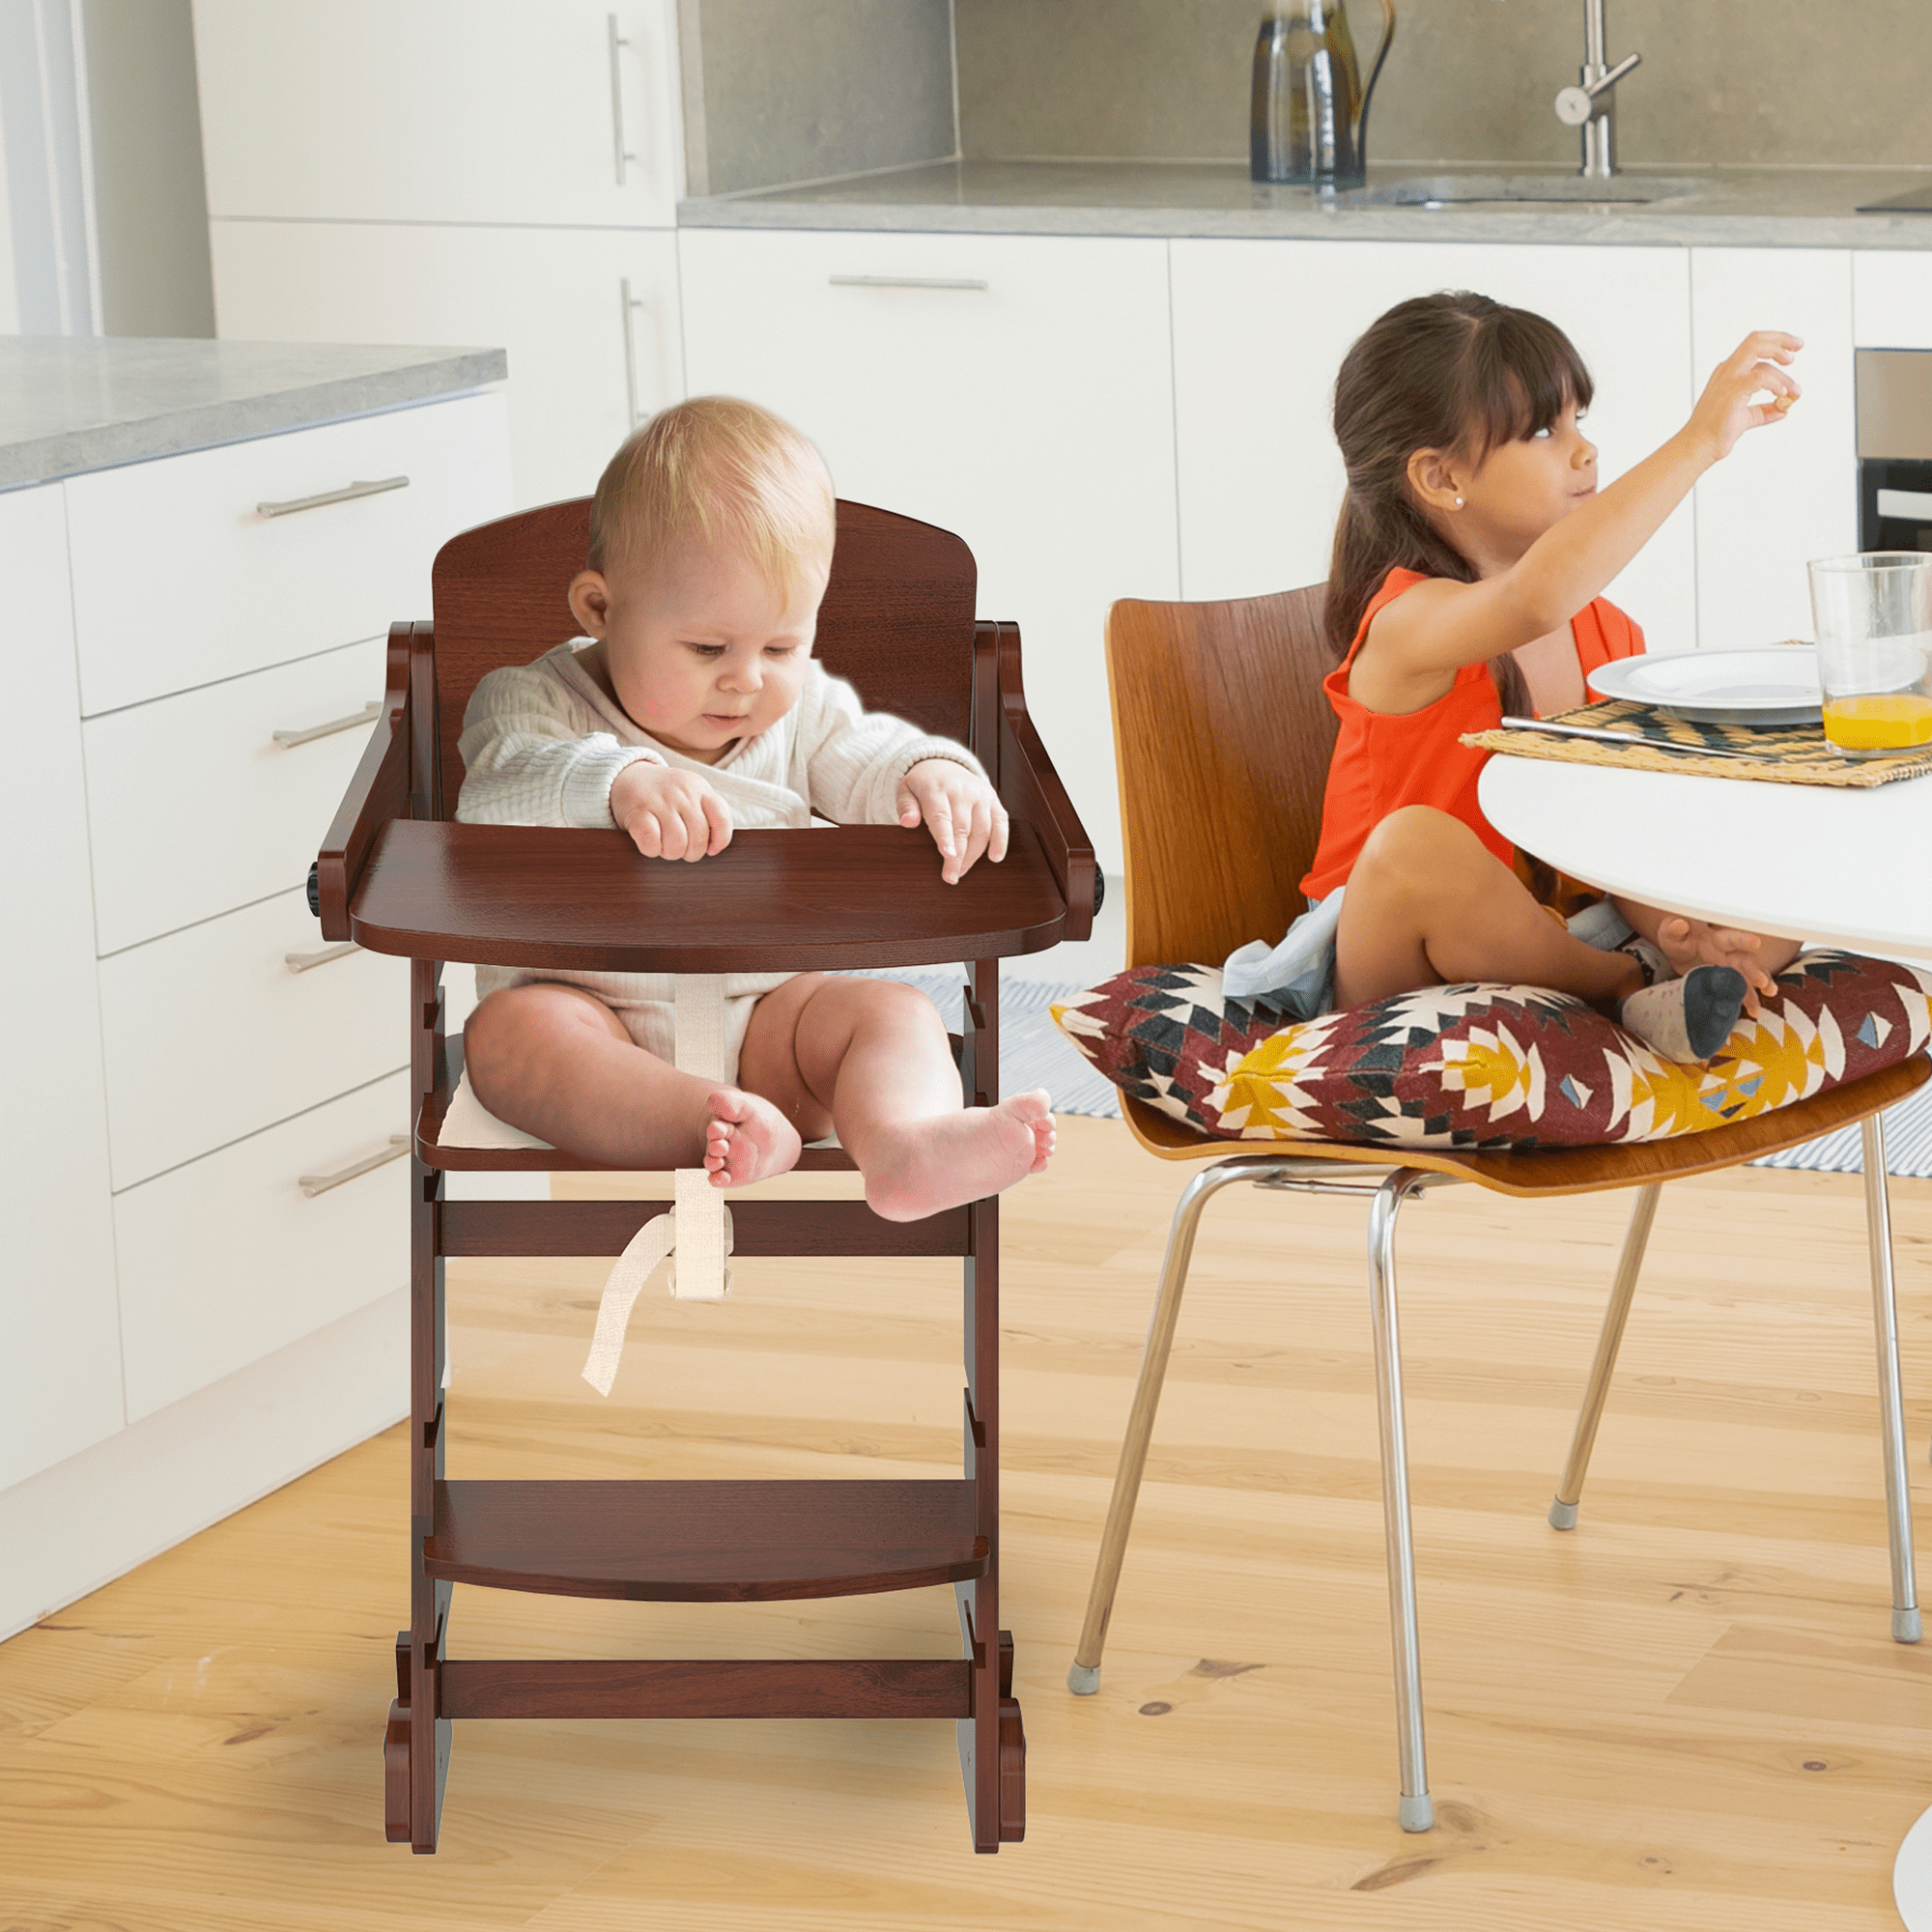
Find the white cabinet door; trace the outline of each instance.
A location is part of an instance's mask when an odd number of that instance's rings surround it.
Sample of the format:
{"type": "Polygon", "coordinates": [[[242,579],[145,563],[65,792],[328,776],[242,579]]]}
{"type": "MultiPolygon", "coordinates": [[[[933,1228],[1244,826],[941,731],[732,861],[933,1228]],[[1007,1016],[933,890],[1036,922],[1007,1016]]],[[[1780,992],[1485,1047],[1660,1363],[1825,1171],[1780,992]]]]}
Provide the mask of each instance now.
{"type": "Polygon", "coordinates": [[[670,226],[675,214],[675,52],[668,0],[194,0],[194,23],[209,209],[213,216],[670,226]],[[629,158],[618,183],[618,128],[629,158]],[[610,21],[625,43],[612,51],[610,21]]]}
{"type": "Polygon", "coordinates": [[[1853,254],[1853,307],[1854,342],[1860,348],[1932,350],[1932,251],[1868,250],[1853,254]]]}
{"type": "Polygon", "coordinates": [[[1108,869],[1119,869],[1120,844],[1102,645],[1104,614],[1115,598],[1178,595],[1166,243],[1156,240],[684,230],[679,234],[689,389],[741,394],[779,410],[822,447],[840,495],[937,524],[961,535],[979,560],[979,612],[1020,624],[1030,708],[1108,869]]]}
{"type": "Polygon", "coordinates": [[[56,485],[0,496],[0,637],[7,639],[11,702],[21,724],[0,768],[0,815],[11,831],[0,853],[0,902],[8,908],[9,940],[0,953],[0,1009],[8,1015],[4,1109],[0,1109],[0,1222],[6,1254],[0,1268],[0,1490],[118,1431],[124,1420],[99,1023],[93,957],[86,810],[62,488],[56,485]]]}
{"type": "MultiPolygon", "coordinates": [[[[1347,349],[1372,321],[1400,300],[1444,289],[1468,289],[1546,315],[1571,335],[1597,384],[1587,430],[1600,448],[1600,478],[1606,483],[1681,428],[1694,396],[1689,348],[1689,273],[1682,249],[1182,240],[1173,243],[1175,381],[1182,584],[1190,600],[1258,595],[1325,580],[1345,478],[1330,426],[1334,379],[1347,349]]],[[[1644,628],[1652,650],[1687,649],[1697,641],[1693,524],[1688,503],[1672,517],[1607,590],[1644,628]]]]}
{"type": "Polygon", "coordinates": [[[1754,329],[1779,328],[1803,337],[1806,346],[1793,366],[1804,396],[1782,423],[1747,433],[1727,459],[1707,472],[1696,488],[1700,636],[1706,646],[1740,648],[1812,636],[1806,560],[1858,550],[1851,254],[1843,250],[1738,249],[1692,250],[1693,341],[1698,370],[1707,374],[1754,329]]]}
{"type": "Polygon", "coordinates": [[[210,228],[219,333],[228,339],[501,346],[508,351],[511,462],[516,503],[520,507],[591,493],[603,467],[633,423],[683,394],[675,238],[653,232],[214,220],[210,228]]]}

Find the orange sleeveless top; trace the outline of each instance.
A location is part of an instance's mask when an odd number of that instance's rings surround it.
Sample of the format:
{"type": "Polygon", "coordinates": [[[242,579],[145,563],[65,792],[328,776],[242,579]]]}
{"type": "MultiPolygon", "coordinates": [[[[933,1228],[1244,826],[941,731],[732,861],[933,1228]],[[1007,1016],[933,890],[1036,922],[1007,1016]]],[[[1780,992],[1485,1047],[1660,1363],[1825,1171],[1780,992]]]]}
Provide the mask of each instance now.
{"type": "MultiPolygon", "coordinates": [[[[1345,884],[1370,832],[1384,816],[1407,805],[1426,805],[1449,813],[1465,823],[1506,866],[1514,861],[1514,847],[1485,819],[1477,801],[1477,780],[1491,753],[1460,743],[1461,735],[1497,727],[1501,705],[1486,663],[1463,666],[1448,693],[1416,712],[1397,715],[1370,712],[1348,692],[1350,669],[1377,613],[1423,577],[1416,571],[1393,568],[1366,609],[1346,660],[1322,684],[1340,723],[1324,797],[1318,855],[1300,889],[1312,902],[1345,884]]],[[[1573,618],[1571,628],[1583,675],[1610,661],[1644,652],[1641,630],[1619,608],[1599,597],[1573,618]]]]}

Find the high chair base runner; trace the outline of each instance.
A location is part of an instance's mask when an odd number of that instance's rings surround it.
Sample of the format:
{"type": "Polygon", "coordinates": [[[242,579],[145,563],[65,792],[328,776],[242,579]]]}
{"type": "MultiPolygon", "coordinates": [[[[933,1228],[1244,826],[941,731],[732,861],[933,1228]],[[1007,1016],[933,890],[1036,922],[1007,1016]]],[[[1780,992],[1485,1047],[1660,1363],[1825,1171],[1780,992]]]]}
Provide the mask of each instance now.
{"type": "MultiPolygon", "coordinates": [[[[988,1854],[1024,1836],[1025,1740],[999,1596],[999,1201],[991,1197],[903,1225],[879,1218],[862,1200],[732,1200],[729,1244],[734,1263],[774,1256],[956,1259],[962,1270],[965,1371],[961,1474],[953,1479],[858,1481],[469,1481],[446,1473],[444,1274],[450,1257],[618,1256],[668,1201],[447,1200],[444,1171],[555,1172],[598,1165],[555,1151],[444,1149],[439,1137],[460,1066],[461,1043],[444,1038],[441,960],[680,975],[971,963],[959,1059],[968,1103],[997,1099],[999,958],[1087,937],[1097,892],[1093,850],[1026,713],[1014,627],[977,620],[971,553],[948,532],[860,505],[840,503],[838,545],[817,629],[817,654],[866,698],[972,747],[1012,817],[1008,858],[945,886],[928,837],[893,826],[743,832],[700,868],[643,860],[619,833],[453,823],[463,706],[489,668],[528,662],[571,634],[563,591],[586,554],[587,501],[528,511],[453,539],[434,567],[437,621],[392,628],[385,709],[310,877],[324,934],[410,959],[412,1093],[410,1627],[397,1635],[395,1690],[384,1740],[386,1835],[424,1854],[436,1849],[455,1721],[470,1718],[923,1718],[954,1720],[972,1847],[988,1854]],[[458,1583],[648,1603],[781,1601],[950,1586],[962,1637],[953,1657],[824,1659],[469,1659],[453,1653],[450,1616],[458,1583]]],[[[852,1168],[842,1151],[808,1149],[799,1169],[852,1168]]]]}

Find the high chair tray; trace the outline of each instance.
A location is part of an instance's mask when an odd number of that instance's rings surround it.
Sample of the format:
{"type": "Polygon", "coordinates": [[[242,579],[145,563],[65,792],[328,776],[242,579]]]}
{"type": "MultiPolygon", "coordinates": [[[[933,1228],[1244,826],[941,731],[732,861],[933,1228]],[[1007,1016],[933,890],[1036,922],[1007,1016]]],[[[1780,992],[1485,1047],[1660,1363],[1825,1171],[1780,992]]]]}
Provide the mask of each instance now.
{"type": "Polygon", "coordinates": [[[892,826],[741,831],[724,851],[695,865],[643,858],[621,833],[393,819],[379,834],[350,906],[350,934],[367,950],[420,958],[597,971],[677,973],[745,973],[932,964],[1039,952],[1059,942],[1067,909],[1033,826],[1016,820],[1004,863],[980,862],[958,885],[945,885],[929,834],[892,826]]]}

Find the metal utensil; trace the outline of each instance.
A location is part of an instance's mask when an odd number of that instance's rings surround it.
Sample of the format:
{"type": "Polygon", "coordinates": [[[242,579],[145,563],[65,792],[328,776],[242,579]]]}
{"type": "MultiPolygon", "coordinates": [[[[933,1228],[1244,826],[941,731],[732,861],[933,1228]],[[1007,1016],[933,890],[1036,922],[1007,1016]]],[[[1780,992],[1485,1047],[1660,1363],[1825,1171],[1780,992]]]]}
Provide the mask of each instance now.
{"type": "Polygon", "coordinates": [[[1650,747],[1695,756],[1732,757],[1757,762],[1766,762],[1768,753],[1727,747],[1688,744],[1637,733],[1504,716],[1500,722],[1504,728],[1530,730],[1618,745],[1650,747]]]}

